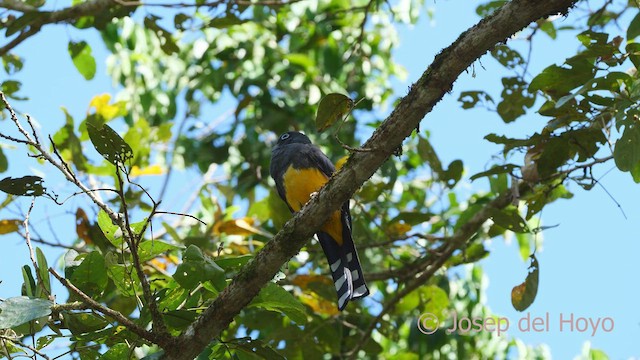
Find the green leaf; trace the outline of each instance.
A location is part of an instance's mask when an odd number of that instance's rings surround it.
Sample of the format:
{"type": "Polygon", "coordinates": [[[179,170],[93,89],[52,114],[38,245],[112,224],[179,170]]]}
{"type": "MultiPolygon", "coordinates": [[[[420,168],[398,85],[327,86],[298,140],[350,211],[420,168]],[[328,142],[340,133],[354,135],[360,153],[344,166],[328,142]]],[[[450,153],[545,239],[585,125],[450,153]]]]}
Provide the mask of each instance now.
{"type": "Polygon", "coordinates": [[[215,285],[218,290],[222,290],[226,285],[224,270],[211,259],[205,256],[198,247],[191,245],[185,250],[183,257],[183,262],[177,267],[173,277],[182,287],[189,289],[196,287],[200,283],[210,281],[215,285]]]}
{"type": "Polygon", "coordinates": [[[69,280],[81,290],[91,297],[100,295],[106,288],[108,281],[107,270],[103,256],[99,252],[95,251],[86,255],[78,267],[74,270],[72,275],[69,280]]]}
{"type": "Polygon", "coordinates": [[[27,265],[22,266],[23,282],[24,280],[23,287],[23,295],[30,297],[36,297],[36,282],[33,276],[31,268],[27,265]]]}
{"type": "Polygon", "coordinates": [[[491,50],[491,55],[503,66],[508,69],[513,69],[517,67],[525,64],[524,58],[516,51],[512,49],[505,45],[498,45],[491,50]]]}
{"type": "Polygon", "coordinates": [[[115,165],[122,164],[133,157],[133,152],[130,146],[121,138],[119,134],[106,124],[100,124],[97,120],[92,117],[87,119],[86,126],[89,137],[94,147],[106,160],[115,165]]]}
{"type": "Polygon", "coordinates": [[[491,1],[480,5],[476,8],[476,12],[479,16],[484,17],[486,17],[492,15],[493,13],[504,5],[504,1],[502,0],[498,0],[496,1],[491,1]]]}
{"type": "Polygon", "coordinates": [[[165,253],[169,251],[183,249],[183,247],[171,244],[158,240],[147,240],[140,243],[138,249],[139,257],[141,262],[145,262],[154,258],[161,254],[165,253]]]}
{"type": "Polygon", "coordinates": [[[635,182],[640,184],[640,127],[634,124],[626,126],[621,138],[616,142],[614,152],[613,154],[616,166],[622,171],[630,172],[635,182]]]}
{"type": "Polygon", "coordinates": [[[447,187],[452,188],[456,185],[459,180],[461,179],[463,171],[463,162],[460,160],[453,160],[449,165],[446,171],[442,175],[441,179],[447,183],[447,187]]]}
{"type": "Polygon", "coordinates": [[[229,346],[237,352],[235,354],[239,360],[261,359],[274,360],[286,359],[280,354],[270,346],[262,341],[248,338],[239,339],[232,343],[227,343],[227,346],[229,346]]]}
{"type": "Polygon", "coordinates": [[[64,323],[72,334],[77,335],[93,332],[104,329],[109,323],[107,320],[93,313],[85,312],[63,312],[64,323]]]}
{"type": "Polygon", "coordinates": [[[233,257],[219,258],[215,261],[220,267],[226,271],[239,270],[251,260],[255,256],[251,254],[235,256],[233,257]]]}
{"type": "Polygon", "coordinates": [[[506,208],[501,210],[494,208],[490,208],[489,213],[492,220],[498,225],[504,228],[512,231],[518,233],[526,233],[530,231],[525,221],[518,213],[517,209],[513,208],[506,208]]]}
{"type": "Polygon", "coordinates": [[[491,168],[491,169],[475,174],[469,178],[472,180],[472,181],[482,177],[499,174],[503,174],[510,173],[515,169],[519,168],[519,166],[514,164],[507,164],[503,165],[496,165],[491,168]]]}
{"type": "Polygon", "coordinates": [[[539,27],[543,32],[547,34],[550,38],[555,40],[557,36],[557,32],[555,27],[552,21],[546,20],[540,20],[541,23],[539,27]]]}
{"type": "Polygon", "coordinates": [[[432,170],[440,177],[443,172],[442,164],[429,140],[420,136],[418,139],[417,151],[423,161],[427,162],[432,170]]]}
{"type": "Polygon", "coordinates": [[[218,17],[213,19],[208,23],[208,27],[218,28],[219,29],[226,28],[246,22],[246,20],[241,19],[232,13],[226,13],[226,15],[222,17],[218,17]]]}
{"type": "Polygon", "coordinates": [[[445,320],[445,311],[449,306],[449,298],[446,292],[440,287],[433,285],[429,285],[417,289],[406,295],[396,306],[394,311],[398,314],[406,314],[416,309],[420,309],[421,312],[434,314],[438,316],[442,322],[445,320]]]}
{"type": "Polygon", "coordinates": [[[95,76],[96,70],[96,62],[92,54],[92,50],[86,41],[76,42],[70,41],[68,45],[68,51],[76,68],[80,73],[86,80],[91,80],[95,76]]]}
{"type": "Polygon", "coordinates": [[[7,177],[1,180],[0,181],[0,191],[2,191],[9,194],[23,196],[41,196],[45,194],[46,190],[43,186],[43,178],[36,176],[25,176],[20,178],[15,178],[7,177]]]}
{"type": "Polygon", "coordinates": [[[414,226],[422,224],[428,221],[433,217],[433,213],[423,212],[401,212],[392,219],[387,221],[388,224],[391,224],[399,222],[403,222],[409,225],[414,226]]]}
{"type": "Polygon", "coordinates": [[[22,84],[21,82],[13,80],[5,80],[7,81],[3,81],[0,85],[0,89],[6,96],[21,100],[26,99],[15,95],[16,93],[20,91],[22,84]]]}
{"type": "Polygon", "coordinates": [[[74,121],[72,116],[68,113],[67,109],[63,107],[62,110],[65,115],[66,121],[65,125],[56,132],[53,137],[53,141],[57,149],[65,161],[73,163],[79,171],[86,171],[88,162],[86,157],[84,156],[82,144],[80,140],[76,135],[74,131],[74,121]]]}
{"type": "Polygon", "coordinates": [[[160,42],[160,47],[165,54],[171,55],[180,51],[178,46],[173,39],[172,33],[166,30],[157,24],[158,17],[151,15],[147,15],[144,20],[144,26],[148,29],[154,32],[158,38],[160,42]]]}
{"type": "Polygon", "coordinates": [[[134,296],[141,291],[140,281],[135,271],[131,267],[127,267],[123,265],[115,264],[113,265],[109,265],[107,269],[107,273],[110,279],[111,278],[118,289],[123,296],[134,296]]]}
{"type": "Polygon", "coordinates": [[[627,34],[626,36],[628,41],[630,41],[634,39],[640,35],[640,11],[631,21],[627,30],[627,34]]]}
{"type": "Polygon", "coordinates": [[[57,338],[57,336],[51,335],[44,335],[46,336],[39,337],[36,342],[36,349],[40,350],[47,346],[57,338]]]}
{"type": "Polygon", "coordinates": [[[279,312],[287,316],[292,320],[299,325],[304,325],[307,320],[305,307],[290,293],[274,283],[269,282],[260,292],[256,298],[252,301],[248,307],[255,307],[270,311],[279,312]]]}
{"type": "Polygon", "coordinates": [[[117,360],[130,358],[131,351],[126,343],[119,343],[111,347],[107,352],[100,356],[99,360],[117,360]]]}
{"type": "Polygon", "coordinates": [[[520,255],[524,262],[528,259],[531,253],[531,247],[530,243],[531,239],[531,234],[525,233],[516,233],[516,238],[518,243],[520,255]]]}
{"type": "Polygon", "coordinates": [[[20,71],[23,67],[23,63],[22,59],[18,56],[10,53],[2,56],[3,67],[7,75],[13,75],[20,71]]]}
{"type": "Polygon", "coordinates": [[[552,202],[560,198],[570,199],[574,195],[568,191],[564,185],[560,184],[553,184],[552,188],[549,192],[549,190],[537,192],[530,196],[525,199],[528,207],[526,217],[527,220],[531,219],[532,216],[541,211],[543,207],[547,204],[552,202]]]}
{"type": "Polygon", "coordinates": [[[472,263],[476,262],[488,256],[490,253],[483,244],[479,243],[474,243],[464,249],[464,253],[460,254],[453,255],[447,262],[447,266],[455,266],[463,264],[472,263]]]}
{"type": "Polygon", "coordinates": [[[0,173],[7,171],[8,167],[8,160],[1,147],[0,148],[0,173]]]}
{"type": "Polygon", "coordinates": [[[465,91],[460,93],[458,100],[462,105],[462,109],[470,109],[475,107],[479,103],[485,104],[486,103],[494,103],[492,97],[487,93],[483,91],[465,91]]]}
{"type": "Polygon", "coordinates": [[[319,104],[315,120],[317,131],[322,132],[344,117],[348,113],[352,110],[355,102],[345,95],[337,93],[331,93],[322,98],[319,104]]]}
{"type": "Polygon", "coordinates": [[[548,177],[555,173],[559,167],[565,164],[573,155],[571,151],[571,143],[562,137],[551,137],[544,145],[543,150],[539,158],[535,161],[539,175],[543,179],[548,177]]]}
{"type": "Polygon", "coordinates": [[[0,303],[0,329],[8,329],[51,314],[51,307],[54,303],[50,301],[42,299],[35,299],[23,296],[6,299],[0,303]]]}
{"type": "Polygon", "coordinates": [[[524,283],[517,286],[512,289],[511,298],[512,304],[517,311],[525,311],[533,302],[537,294],[539,279],[539,265],[535,255],[531,255],[531,264],[529,267],[529,272],[524,283]]]}
{"type": "Polygon", "coordinates": [[[116,225],[112,221],[108,214],[104,210],[100,210],[98,214],[98,224],[100,228],[105,236],[115,247],[120,248],[123,243],[123,237],[121,229],[116,225]]]}
{"type": "Polygon", "coordinates": [[[541,73],[532,80],[529,86],[529,92],[540,90],[550,95],[555,98],[559,98],[567,94],[575,88],[584,84],[595,76],[595,69],[592,63],[586,59],[576,58],[567,60],[565,68],[554,65],[548,67],[541,73]]]}
{"type": "Polygon", "coordinates": [[[36,258],[38,267],[37,271],[38,275],[38,285],[36,293],[36,297],[47,299],[51,293],[50,275],[48,271],[49,268],[47,263],[46,258],[40,248],[36,246],[36,258]]]}
{"type": "Polygon", "coordinates": [[[534,104],[536,99],[536,95],[528,90],[525,81],[517,77],[506,77],[501,79],[504,87],[501,95],[503,100],[497,105],[497,110],[503,121],[507,123],[514,121],[519,117],[525,114],[527,108],[531,108],[534,104]]]}

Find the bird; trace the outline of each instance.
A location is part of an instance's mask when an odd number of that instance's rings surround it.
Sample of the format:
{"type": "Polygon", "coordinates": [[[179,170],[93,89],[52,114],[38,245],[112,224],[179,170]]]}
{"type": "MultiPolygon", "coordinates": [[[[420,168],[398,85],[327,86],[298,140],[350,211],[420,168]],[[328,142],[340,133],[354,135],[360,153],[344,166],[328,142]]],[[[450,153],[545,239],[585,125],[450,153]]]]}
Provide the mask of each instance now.
{"type": "MultiPolygon", "coordinates": [[[[274,179],[279,196],[283,199],[292,213],[299,211],[328,181],[336,169],[330,159],[301,132],[290,131],[282,134],[272,149],[270,168],[270,175],[274,179]]],[[[332,213],[327,221],[316,234],[318,240],[328,261],[333,281],[337,294],[337,304],[340,311],[344,309],[350,300],[366,297],[369,293],[352,235],[352,221],[348,199],[339,209],[332,213]]]]}

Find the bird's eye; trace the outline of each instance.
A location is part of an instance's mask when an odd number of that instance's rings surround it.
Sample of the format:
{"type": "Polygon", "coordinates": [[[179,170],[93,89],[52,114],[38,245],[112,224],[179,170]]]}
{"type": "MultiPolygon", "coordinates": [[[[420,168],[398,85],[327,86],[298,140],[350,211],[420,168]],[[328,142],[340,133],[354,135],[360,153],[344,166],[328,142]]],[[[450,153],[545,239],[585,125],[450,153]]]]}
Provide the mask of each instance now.
{"type": "Polygon", "coordinates": [[[281,135],[280,140],[285,140],[289,138],[290,136],[290,134],[289,133],[285,133],[281,135]]]}

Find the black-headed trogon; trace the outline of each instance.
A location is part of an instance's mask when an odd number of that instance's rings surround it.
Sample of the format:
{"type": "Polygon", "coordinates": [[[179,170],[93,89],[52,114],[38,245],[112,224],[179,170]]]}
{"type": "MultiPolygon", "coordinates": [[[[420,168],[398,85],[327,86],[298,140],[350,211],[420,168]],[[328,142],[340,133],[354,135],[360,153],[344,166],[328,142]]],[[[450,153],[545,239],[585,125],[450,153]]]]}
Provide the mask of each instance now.
{"type": "MultiPolygon", "coordinates": [[[[276,184],[278,193],[288,206],[292,213],[299,211],[309,200],[329,179],[335,170],[333,163],[319,148],[312,144],[307,136],[299,132],[292,131],[282,134],[273,148],[270,169],[270,173],[276,184]]],[[[327,258],[338,297],[338,308],[342,311],[350,300],[367,296],[369,292],[363,274],[356,249],[352,237],[352,224],[348,201],[342,205],[341,209],[334,212],[316,235],[327,258]]]]}

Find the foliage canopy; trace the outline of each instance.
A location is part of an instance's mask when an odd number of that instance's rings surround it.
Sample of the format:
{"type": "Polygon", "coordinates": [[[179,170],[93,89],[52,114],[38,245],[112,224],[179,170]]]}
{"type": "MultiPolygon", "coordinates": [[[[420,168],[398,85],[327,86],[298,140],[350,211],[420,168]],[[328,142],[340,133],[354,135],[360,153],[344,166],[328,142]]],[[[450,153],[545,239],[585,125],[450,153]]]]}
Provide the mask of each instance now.
{"type": "MultiPolygon", "coordinates": [[[[635,1],[603,1],[597,9],[584,1],[563,1],[564,8],[574,5],[560,27],[557,14],[531,12],[532,22],[514,36],[531,43],[541,35],[554,39],[562,32],[574,35],[580,49],[562,64],[551,64],[537,75],[528,71],[530,56],[508,42],[493,45],[489,55],[509,71],[499,97],[482,89],[464,89],[458,100],[462,109],[488,108],[508,124],[535,112],[549,121],[525,139],[487,132],[484,138],[505,148],[486,171],[466,176],[461,159],[443,164],[426,131],[417,127],[400,147],[384,144],[396,153],[352,197],[353,232],[373,295],[338,314],[324,256],[311,242],[257,293],[228,291],[231,281],[243,281],[270,239],[284,227],[283,236],[291,233],[295,222],[277,195],[268,175],[270,148],[281,131],[303,130],[336,161],[351,153],[366,156],[380,149],[360,147],[367,128],[384,128],[379,109],[385,104],[398,104],[403,94],[393,94],[390,79],[405,75],[391,54],[398,43],[396,27],[428,16],[423,1],[225,1],[143,4],[136,1],[81,0],[61,9],[51,2],[1,0],[0,23],[5,36],[0,45],[4,75],[0,85],[4,107],[0,151],[0,172],[8,172],[10,161],[35,156],[46,170],[59,172],[73,185],[54,192],[47,179],[34,175],[10,174],[0,182],[0,190],[7,194],[0,208],[27,207],[26,219],[0,218],[0,233],[22,235],[32,251],[32,262],[22,268],[23,293],[0,302],[0,354],[9,358],[18,354],[47,358],[53,343],[63,343],[74,358],[88,359],[136,356],[181,358],[170,351],[179,337],[226,310],[235,320],[212,338],[190,338],[201,359],[320,358],[331,356],[404,359],[432,358],[505,358],[514,351],[527,358],[547,356],[544,348],[528,348],[519,341],[483,331],[470,336],[421,333],[420,313],[438,314],[440,323],[448,321],[447,312],[454,309],[478,316],[490,314],[483,302],[483,273],[475,263],[489,255],[484,243],[490,239],[515,232],[524,260],[531,258],[531,273],[512,292],[513,307],[523,311],[535,300],[540,265],[535,257],[537,216],[548,203],[573,196],[564,185],[571,182],[590,190],[597,182],[590,169],[609,162],[640,183],[639,56],[640,14],[635,1]],[[96,62],[106,61],[118,94],[96,94],[82,117],[63,109],[65,121],[48,139],[39,135],[35,121],[12,111],[29,94],[22,94],[18,74],[28,64],[20,56],[20,43],[60,22],[100,34],[109,58],[95,59],[90,41],[69,40],[69,59],[86,80],[96,77],[96,62]],[[59,243],[40,236],[29,215],[43,201],[54,201],[75,214],[76,239],[59,243]],[[214,301],[224,292],[245,295],[246,306],[237,315],[214,301]],[[38,245],[64,247],[63,265],[50,267],[38,245]],[[464,177],[490,183],[490,191],[460,192],[464,177]],[[232,110],[211,120],[211,103],[231,105],[232,110]],[[465,265],[466,277],[454,278],[445,270],[465,265]],[[185,201],[178,204],[164,202],[178,188],[185,201]],[[191,174],[199,181],[180,184],[176,173],[191,174]],[[53,294],[53,281],[59,281],[70,295],[53,294]],[[154,182],[145,176],[158,176],[158,194],[147,190],[154,182]],[[626,22],[624,34],[613,22],[626,22]],[[79,207],[68,198],[84,198],[79,207]]],[[[519,4],[537,3],[533,0],[489,1],[477,6],[478,17],[488,18],[519,4]]],[[[435,68],[428,68],[422,78],[439,76],[435,68]]],[[[348,159],[342,167],[348,172],[356,160],[348,159]]],[[[289,259],[282,254],[279,266],[289,259]]]]}

